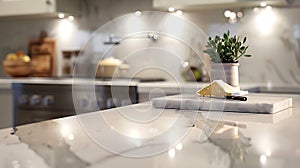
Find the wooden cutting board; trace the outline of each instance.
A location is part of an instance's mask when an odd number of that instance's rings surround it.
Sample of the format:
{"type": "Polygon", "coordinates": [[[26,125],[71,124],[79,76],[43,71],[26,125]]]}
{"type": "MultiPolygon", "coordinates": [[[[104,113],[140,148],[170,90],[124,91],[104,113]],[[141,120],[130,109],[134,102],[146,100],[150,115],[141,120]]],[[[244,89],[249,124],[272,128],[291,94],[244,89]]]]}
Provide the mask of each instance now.
{"type": "Polygon", "coordinates": [[[278,97],[262,95],[256,95],[258,94],[252,95],[251,94],[247,96],[248,100],[246,101],[229,100],[214,98],[204,97],[200,97],[196,95],[179,95],[156,98],[152,98],[152,106],[156,108],[176,109],[187,110],[192,110],[215,111],[225,111],[232,112],[255,113],[275,113],[293,106],[292,105],[292,98],[284,97],[278,97]]]}
{"type": "Polygon", "coordinates": [[[57,75],[56,74],[56,39],[47,37],[47,33],[42,31],[39,38],[30,40],[29,45],[29,55],[30,55],[32,59],[32,63],[34,67],[34,73],[31,75],[34,76],[49,77],[57,75]]]}

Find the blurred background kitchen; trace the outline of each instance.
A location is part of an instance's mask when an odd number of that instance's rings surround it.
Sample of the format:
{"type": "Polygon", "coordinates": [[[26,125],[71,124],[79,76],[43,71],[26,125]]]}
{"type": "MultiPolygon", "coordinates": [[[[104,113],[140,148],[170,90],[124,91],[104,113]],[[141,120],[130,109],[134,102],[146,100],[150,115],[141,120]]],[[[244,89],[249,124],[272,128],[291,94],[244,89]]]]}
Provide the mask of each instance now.
{"type": "MultiPolygon", "coordinates": [[[[228,29],[234,34],[248,37],[249,51],[253,56],[251,59],[242,59],[240,62],[240,81],[245,82],[286,84],[284,83],[295,84],[300,83],[300,21],[298,17],[300,13],[300,1],[283,0],[265,1],[257,0],[254,5],[253,2],[240,3],[241,0],[229,1],[214,1],[204,2],[191,0],[182,2],[178,1],[175,6],[166,1],[152,0],[125,0],[121,1],[113,0],[100,0],[98,1],[88,0],[73,2],[69,6],[62,3],[62,8],[53,12],[50,17],[40,13],[46,12],[55,1],[47,0],[48,7],[41,3],[37,3],[37,0],[26,0],[27,6],[19,6],[22,2],[18,1],[2,0],[0,3],[0,59],[4,60],[7,54],[19,51],[24,51],[26,55],[29,53],[28,48],[30,40],[39,37],[41,30],[47,31],[48,37],[56,39],[56,50],[55,73],[53,76],[63,77],[63,68],[64,60],[63,51],[73,51],[79,50],[83,47],[94,31],[107,22],[115,18],[129,13],[133,13],[132,17],[135,17],[144,11],[152,11],[157,10],[171,13],[187,19],[195,24],[209,36],[219,35],[228,29]],[[31,7],[29,12],[23,9],[31,7]],[[71,13],[63,13],[69,9],[71,13]],[[24,16],[30,13],[31,16],[24,16]],[[222,3],[221,7],[218,3],[222,3]]],[[[166,55],[160,59],[155,59],[151,60],[153,65],[158,64],[162,61],[166,63],[172,62],[173,66],[167,67],[171,71],[175,71],[180,72],[182,68],[182,60],[181,62],[164,53],[166,55]]],[[[135,58],[126,63],[131,66],[128,73],[135,71],[135,62],[141,62],[147,58],[147,53],[140,53],[140,57],[136,56],[135,58]]],[[[186,60],[193,54],[189,49],[184,47],[175,51],[186,60]]],[[[160,71],[154,70],[148,72],[143,72],[142,77],[151,77],[164,76],[160,71]]],[[[104,52],[101,48],[97,47],[98,40],[95,40],[95,44],[89,48],[94,53],[99,53],[104,52]]],[[[0,66],[0,77],[9,77],[0,66]]],[[[129,44],[133,46],[141,42],[132,40],[129,44]]],[[[109,40],[109,36],[105,33],[101,38],[109,40]]],[[[177,79],[184,81],[182,75],[178,73],[177,79]]],[[[122,59],[121,53],[114,53],[114,55],[122,59]]],[[[173,80],[173,79],[165,75],[166,80],[173,80]]],[[[134,21],[126,26],[136,25],[134,21]]],[[[151,43],[150,39],[146,43],[151,43]]],[[[122,47],[121,43],[118,47],[122,47]]]]}

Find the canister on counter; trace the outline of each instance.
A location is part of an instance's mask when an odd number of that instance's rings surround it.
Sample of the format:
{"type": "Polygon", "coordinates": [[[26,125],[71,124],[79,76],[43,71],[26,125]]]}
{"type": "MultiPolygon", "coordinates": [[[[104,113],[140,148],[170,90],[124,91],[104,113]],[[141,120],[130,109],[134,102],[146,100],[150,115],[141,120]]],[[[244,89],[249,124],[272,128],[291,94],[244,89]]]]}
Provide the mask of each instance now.
{"type": "Polygon", "coordinates": [[[64,50],[66,51],[62,51],[63,55],[63,62],[62,75],[65,76],[71,76],[73,75],[73,71],[75,64],[76,57],[79,55],[80,51],[78,50],[64,50]]]}

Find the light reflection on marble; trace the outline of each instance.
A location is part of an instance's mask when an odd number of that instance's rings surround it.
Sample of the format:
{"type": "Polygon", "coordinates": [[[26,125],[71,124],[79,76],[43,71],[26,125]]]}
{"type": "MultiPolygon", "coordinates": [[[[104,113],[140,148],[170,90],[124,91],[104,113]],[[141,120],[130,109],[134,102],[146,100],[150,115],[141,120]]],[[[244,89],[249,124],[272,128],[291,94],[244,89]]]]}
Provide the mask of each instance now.
{"type": "Polygon", "coordinates": [[[18,136],[15,135],[11,135],[9,129],[5,129],[0,131],[0,167],[14,167],[12,168],[18,167],[22,167],[43,168],[47,168],[48,166],[45,162],[42,157],[41,157],[30,148],[29,145],[20,141],[18,136]]]}
{"type": "Polygon", "coordinates": [[[66,127],[65,123],[59,124],[55,122],[50,121],[37,124],[33,124],[32,127],[21,127],[17,130],[15,135],[18,136],[20,141],[24,143],[28,144],[29,148],[36,153],[42,157],[47,164],[51,167],[85,167],[89,165],[89,164],[83,161],[79,158],[72,152],[71,152],[67,143],[71,130],[65,131],[66,127]],[[64,134],[61,133],[64,132],[64,134]]]}
{"type": "MultiPolygon", "coordinates": [[[[187,135],[181,140],[162,153],[150,157],[136,158],[126,157],[114,154],[100,147],[91,139],[84,132],[77,117],[70,117],[18,127],[16,134],[10,135],[11,129],[6,129],[0,130],[0,167],[11,167],[20,165],[22,167],[87,167],[92,168],[105,167],[144,167],[148,168],[171,167],[219,167],[223,168],[236,167],[244,167],[248,168],[265,166],[278,168],[297,167],[300,163],[299,155],[300,147],[299,139],[300,139],[299,129],[300,125],[300,96],[293,95],[294,105],[292,108],[291,116],[273,123],[269,122],[237,121],[241,124],[246,124],[243,128],[219,124],[207,140],[201,141],[200,137],[205,131],[202,126],[198,126],[191,129],[187,135]]],[[[253,114],[257,119],[264,118],[261,114],[253,114]]],[[[85,115],[88,116],[99,115],[99,111],[98,112],[85,115]]],[[[145,108],[150,107],[150,104],[142,104],[145,108]]],[[[189,114],[179,116],[187,119],[189,114]]],[[[116,112],[114,108],[105,112],[116,112]]],[[[231,117],[225,116],[229,118],[220,118],[225,121],[231,117]]],[[[233,116],[230,121],[236,121],[233,116]]],[[[143,147],[143,143],[142,145],[135,148],[143,147]]],[[[176,112],[174,109],[174,117],[176,112]]]]}

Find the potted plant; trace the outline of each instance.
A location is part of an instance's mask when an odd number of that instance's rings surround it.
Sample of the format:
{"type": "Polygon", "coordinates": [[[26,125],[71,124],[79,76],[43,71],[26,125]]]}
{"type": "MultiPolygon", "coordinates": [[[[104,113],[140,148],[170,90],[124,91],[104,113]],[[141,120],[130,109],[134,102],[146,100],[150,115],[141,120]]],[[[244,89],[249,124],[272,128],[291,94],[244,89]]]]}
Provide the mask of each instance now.
{"type": "Polygon", "coordinates": [[[239,36],[236,36],[230,37],[230,31],[227,31],[227,33],[224,33],[223,37],[217,36],[214,37],[216,38],[209,37],[206,47],[207,47],[204,51],[204,53],[207,53],[210,57],[212,62],[211,75],[211,79],[213,80],[218,79],[222,79],[222,77],[225,77],[226,82],[234,87],[239,87],[239,77],[238,73],[239,59],[244,56],[245,57],[251,57],[251,55],[250,54],[246,54],[246,52],[249,46],[245,45],[247,38],[245,37],[241,41],[239,36]]]}

